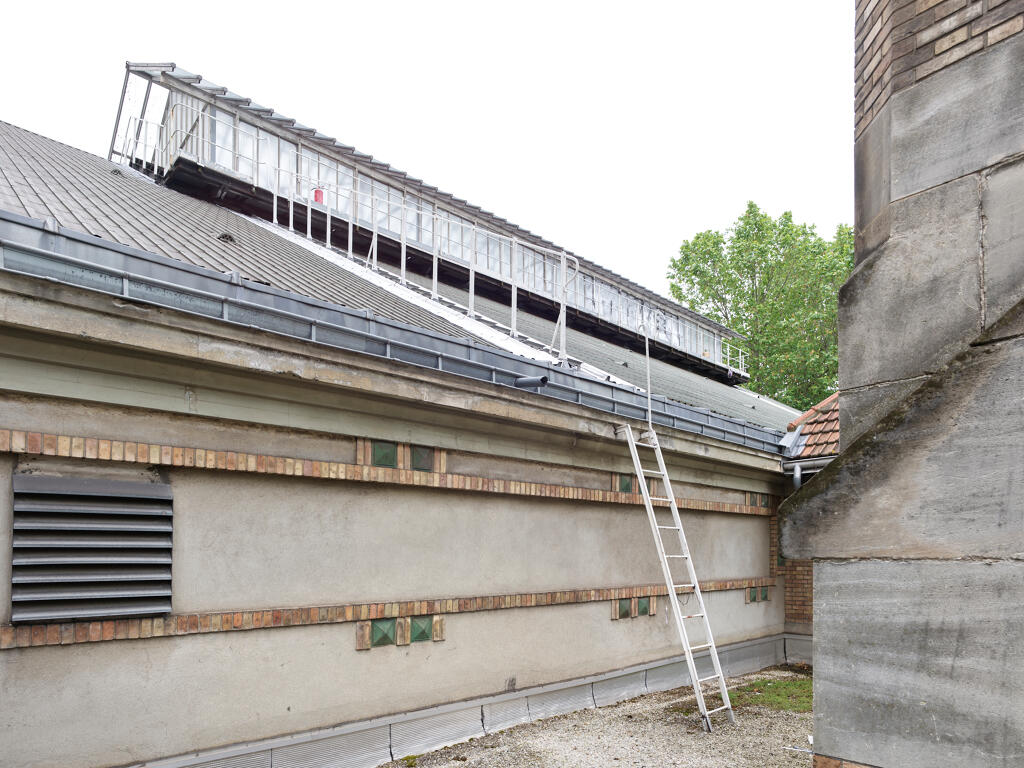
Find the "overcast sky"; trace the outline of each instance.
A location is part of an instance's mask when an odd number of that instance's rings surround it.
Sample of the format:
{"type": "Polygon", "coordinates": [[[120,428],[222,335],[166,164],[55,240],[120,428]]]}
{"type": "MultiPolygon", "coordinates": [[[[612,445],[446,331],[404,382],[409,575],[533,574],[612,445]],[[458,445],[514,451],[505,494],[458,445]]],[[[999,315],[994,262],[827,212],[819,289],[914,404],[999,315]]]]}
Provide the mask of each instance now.
{"type": "Polygon", "coordinates": [[[5,10],[6,37],[0,51],[0,119],[105,157],[127,60],[174,63],[319,130],[662,293],[667,293],[666,268],[682,241],[703,230],[729,227],[751,199],[775,216],[786,210],[830,237],[838,223],[852,223],[853,0],[733,0],[729,2],[410,2],[363,2],[287,5],[247,3],[230,12],[227,2],[196,5],[80,3],[65,9],[46,3],[17,3],[5,10]]]}

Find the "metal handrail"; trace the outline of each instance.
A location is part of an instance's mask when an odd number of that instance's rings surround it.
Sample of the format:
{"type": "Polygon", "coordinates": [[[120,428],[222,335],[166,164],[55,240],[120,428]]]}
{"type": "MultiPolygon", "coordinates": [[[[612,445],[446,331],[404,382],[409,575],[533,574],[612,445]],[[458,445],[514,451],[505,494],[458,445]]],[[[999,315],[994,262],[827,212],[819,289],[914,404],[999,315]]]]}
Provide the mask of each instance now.
{"type": "MultiPolygon", "coordinates": [[[[538,246],[469,222],[426,199],[415,197],[416,202],[410,206],[403,191],[401,202],[377,196],[376,180],[362,176],[351,167],[351,188],[335,184],[259,158],[260,135],[251,135],[254,156],[239,154],[235,120],[229,121],[180,102],[171,106],[165,123],[129,117],[117,155],[130,163],[137,158],[165,170],[179,157],[219,166],[256,186],[268,170],[273,180],[273,217],[276,224],[280,191],[287,187],[288,227],[294,230],[294,206],[316,209],[349,223],[348,254],[353,257],[351,225],[366,222],[373,233],[367,260],[376,268],[376,243],[380,230],[401,240],[402,258],[401,281],[405,283],[405,254],[408,244],[429,246],[435,259],[470,267],[469,313],[473,316],[474,278],[477,271],[513,285],[512,335],[516,335],[516,290],[524,290],[551,298],[561,305],[554,335],[564,337],[558,349],[561,360],[567,359],[564,338],[565,312],[567,305],[603,318],[601,286],[609,285],[618,297],[618,325],[638,333],[646,314],[663,320],[647,324],[656,339],[676,349],[746,374],[747,353],[717,332],[687,318],[671,314],[582,271],[578,259],[563,250],[538,246]],[[445,244],[454,242],[444,235],[454,225],[469,232],[468,245],[458,244],[469,249],[470,258],[463,258],[448,250],[445,244]],[[498,242],[497,269],[490,267],[491,254],[484,254],[485,263],[480,263],[476,243],[481,236],[488,242],[498,242]],[[230,145],[211,138],[200,124],[203,120],[221,125],[232,137],[230,145]],[[550,257],[557,272],[548,288],[548,280],[533,273],[533,269],[544,264],[533,259],[550,257]],[[177,109],[186,114],[187,129],[173,126],[177,109]],[[220,151],[233,157],[230,168],[214,160],[220,151]],[[247,174],[238,170],[240,156],[251,170],[247,174]],[[370,181],[370,191],[359,189],[362,177],[370,181]],[[390,219],[399,219],[400,232],[387,225],[390,219]],[[416,223],[411,239],[406,229],[413,217],[416,223]],[[324,203],[315,202],[316,189],[324,192],[324,203]],[[429,244],[420,235],[426,231],[425,220],[429,220],[429,244]],[[592,283],[588,292],[580,281],[585,275],[592,283]],[[347,211],[331,204],[344,199],[347,211]],[[369,208],[369,219],[361,215],[363,208],[369,208]],[[571,280],[565,267],[572,265],[571,280]],[[288,185],[281,185],[282,173],[288,185]],[[523,268],[517,270],[517,256],[523,268]],[[506,248],[510,259],[503,260],[506,248]],[[304,188],[309,194],[298,194],[304,188]]],[[[431,296],[437,298],[436,262],[431,296]]],[[[307,215],[307,237],[311,237],[311,217],[307,215]]],[[[296,158],[302,158],[300,144],[296,144],[296,158]]],[[[336,169],[342,164],[332,160],[336,169]]]]}

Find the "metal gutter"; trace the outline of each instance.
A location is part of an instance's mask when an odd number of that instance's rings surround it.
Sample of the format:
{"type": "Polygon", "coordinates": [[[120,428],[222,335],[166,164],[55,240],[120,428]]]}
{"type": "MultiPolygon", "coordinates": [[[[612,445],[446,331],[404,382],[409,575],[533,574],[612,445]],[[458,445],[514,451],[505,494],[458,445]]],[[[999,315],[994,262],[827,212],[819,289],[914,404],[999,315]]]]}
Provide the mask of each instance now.
{"type": "MultiPolygon", "coordinates": [[[[517,356],[470,340],[447,336],[373,315],[370,311],[343,307],[202,268],[39,221],[0,211],[0,272],[17,273],[163,307],[319,344],[368,354],[511,387],[524,377],[545,377],[548,385],[532,392],[629,418],[646,419],[647,399],[644,391],[600,380],[574,370],[517,356]]],[[[652,420],[657,424],[779,455],[782,433],[652,395],[652,420]]]]}

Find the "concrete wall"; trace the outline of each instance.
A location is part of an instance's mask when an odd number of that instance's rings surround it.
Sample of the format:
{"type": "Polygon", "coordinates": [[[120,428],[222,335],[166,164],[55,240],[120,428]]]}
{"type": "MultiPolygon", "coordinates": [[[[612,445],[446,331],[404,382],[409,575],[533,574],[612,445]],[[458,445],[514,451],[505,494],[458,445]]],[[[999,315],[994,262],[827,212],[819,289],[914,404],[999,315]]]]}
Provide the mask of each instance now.
{"type": "Polygon", "coordinates": [[[1024,189],[1024,174],[1018,154],[1024,151],[1024,109],[1018,95],[1024,87],[1024,36],[1017,35],[966,58],[893,95],[858,139],[855,147],[857,176],[858,267],[840,293],[840,338],[841,438],[844,448],[993,323],[1024,297],[1024,283],[1020,279],[1022,239],[1017,214],[1024,189]]]}
{"type": "MultiPolygon", "coordinates": [[[[219,476],[199,471],[169,473],[175,498],[175,612],[194,612],[371,601],[392,601],[657,583],[661,575],[644,508],[386,486],[371,487],[314,480],[219,476]]],[[[726,579],[768,574],[767,518],[709,513],[684,513],[684,523],[701,579],[726,579]]]]}
{"type": "MultiPolygon", "coordinates": [[[[611,622],[607,603],[506,610],[447,617],[447,641],[355,652],[353,625],[319,626],[57,647],[19,649],[5,652],[0,665],[0,684],[5,700],[19,703],[0,710],[0,741],[4,746],[4,765],[13,768],[48,766],[72,768],[117,764],[283,734],[507,690],[510,680],[519,688],[614,669],[675,654],[677,649],[666,615],[611,622]]],[[[744,606],[742,591],[709,594],[708,605],[721,642],[781,632],[781,601],[744,606]]]]}
{"type": "Polygon", "coordinates": [[[1024,5],[981,1],[952,3],[860,0],[857,19],[856,269],[840,293],[840,413],[842,454],[781,507],[783,556],[814,558],[815,764],[919,768],[941,765],[1017,766],[1024,761],[1024,707],[1020,705],[1024,611],[1016,598],[1024,571],[1024,473],[1024,413],[1018,388],[1024,372],[1024,231],[1019,224],[1024,187],[1024,5]]]}
{"type": "MultiPolygon", "coordinates": [[[[507,690],[510,682],[523,687],[601,673],[678,654],[663,600],[656,616],[612,621],[610,601],[447,615],[445,641],[356,651],[355,624],[345,623],[5,650],[0,655],[0,689],[15,706],[0,707],[0,750],[4,765],[82,767],[114,765],[313,729],[507,690]]],[[[0,456],[0,546],[10,535],[10,477],[11,471],[125,479],[159,472],[174,492],[173,606],[176,613],[436,598],[656,583],[661,579],[643,507],[468,492],[36,456],[0,456]]],[[[178,443],[204,442],[259,450],[282,443],[302,455],[352,456],[351,437],[273,427],[106,405],[21,396],[0,398],[1,423],[57,431],[130,436],[162,435],[178,443]]],[[[701,579],[746,578],[770,574],[768,516],[685,512],[687,533],[701,579]]],[[[767,602],[746,604],[741,588],[705,595],[717,642],[725,644],[781,634],[785,624],[780,590],[767,602]]],[[[673,457],[675,472],[703,480],[736,478],[737,484],[775,490],[770,477],[685,455],[673,457]]],[[[572,445],[551,441],[545,456],[573,462],[572,445]]],[[[518,435],[513,431],[492,440],[514,454],[518,435]]],[[[0,596],[9,611],[9,558],[0,596]]],[[[723,490],[729,501],[740,501],[740,491],[723,490]]],[[[597,464],[599,454],[590,450],[585,460],[597,464]]],[[[694,485],[714,499],[711,485],[694,485]]]]}
{"type": "Polygon", "coordinates": [[[1024,611],[1019,598],[1019,586],[1024,583],[1024,562],[894,561],[818,562],[815,567],[815,614],[814,747],[821,754],[846,756],[871,766],[1020,766],[1024,760],[1024,644],[1024,611]]]}
{"type": "MultiPolygon", "coordinates": [[[[155,309],[133,315],[106,298],[53,286],[42,296],[32,281],[15,277],[0,287],[4,325],[0,333],[0,428],[353,463],[357,438],[376,438],[432,446],[453,452],[450,469],[533,482],[545,480],[610,491],[613,472],[633,472],[625,444],[613,437],[617,417],[514,390],[331,350],[314,359],[301,343],[155,309]]],[[[657,616],[612,621],[610,600],[589,603],[446,614],[446,640],[357,651],[354,622],[181,634],[177,636],[11,648],[9,625],[0,657],[0,764],[16,766],[107,766],[303,731],[502,691],[606,672],[678,654],[663,600],[657,616]]],[[[10,471],[89,476],[158,472],[174,490],[173,608],[176,613],[217,612],[634,586],[661,580],[645,514],[640,506],[517,495],[185,468],[81,459],[0,454],[0,544],[10,552],[10,471]]],[[[741,504],[746,492],[779,495],[778,459],[755,450],[680,432],[665,432],[663,442],[679,495],[741,504]]],[[[701,580],[769,578],[769,517],[689,511],[683,516],[701,580]]],[[[740,588],[707,593],[710,618],[720,644],[780,635],[784,628],[782,595],[748,605],[740,588]]],[[[9,558],[0,558],[2,610],[9,611],[9,558]]]]}

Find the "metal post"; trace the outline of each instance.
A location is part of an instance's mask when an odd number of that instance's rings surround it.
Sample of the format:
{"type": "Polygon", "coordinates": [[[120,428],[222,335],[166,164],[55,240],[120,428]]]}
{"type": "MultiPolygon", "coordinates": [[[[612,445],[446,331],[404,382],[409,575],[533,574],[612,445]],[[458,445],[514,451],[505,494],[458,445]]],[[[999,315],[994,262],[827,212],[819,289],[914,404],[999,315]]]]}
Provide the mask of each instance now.
{"type": "Polygon", "coordinates": [[[356,185],[357,174],[356,169],[352,168],[352,177],[350,197],[350,213],[348,223],[348,229],[347,250],[349,258],[353,258],[353,231],[357,208],[356,185]]]}
{"type": "Polygon", "coordinates": [[[110,144],[108,152],[108,161],[112,160],[112,157],[118,129],[119,128],[123,105],[130,71],[126,63],[126,68],[119,104],[116,115],[115,122],[112,132],[110,144]]]}
{"type": "Polygon", "coordinates": [[[439,228],[440,218],[434,214],[433,219],[432,237],[433,243],[432,274],[432,282],[431,299],[438,300],[438,263],[440,243],[440,235],[439,228]]]}
{"type": "Polygon", "coordinates": [[[468,315],[471,317],[475,317],[474,306],[475,282],[475,268],[476,254],[474,248],[469,263],[469,284],[468,307],[468,315]]]}
{"type": "Polygon", "coordinates": [[[512,338],[517,338],[517,293],[516,270],[516,243],[514,238],[510,242],[510,270],[511,292],[511,321],[510,325],[512,338]]]}
{"type": "MultiPolygon", "coordinates": [[[[329,198],[325,200],[326,204],[326,231],[325,240],[327,248],[331,248],[331,203],[329,198]]],[[[336,183],[333,188],[337,189],[336,183]]]]}
{"type": "Polygon", "coordinates": [[[561,301],[561,316],[560,339],[560,360],[564,362],[567,360],[566,339],[567,307],[567,297],[568,287],[566,283],[566,255],[563,251],[561,255],[560,277],[562,290],[561,301]]]}
{"type": "Polygon", "coordinates": [[[402,285],[406,285],[406,260],[407,250],[406,227],[406,218],[405,195],[403,191],[403,203],[401,207],[401,228],[400,281],[402,285]]]}
{"type": "Polygon", "coordinates": [[[372,179],[371,181],[371,203],[372,239],[370,252],[372,255],[372,269],[377,270],[377,244],[378,240],[377,221],[377,214],[375,192],[372,179]]]}
{"type": "Polygon", "coordinates": [[[280,174],[279,159],[274,165],[273,207],[273,222],[276,226],[278,223],[278,192],[280,185],[280,174]]]}
{"type": "Polygon", "coordinates": [[[238,127],[239,119],[237,113],[234,113],[232,123],[233,138],[232,147],[232,169],[236,174],[238,171],[238,144],[239,132],[238,127]]]}

